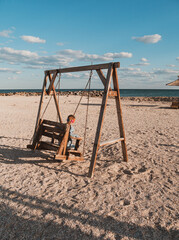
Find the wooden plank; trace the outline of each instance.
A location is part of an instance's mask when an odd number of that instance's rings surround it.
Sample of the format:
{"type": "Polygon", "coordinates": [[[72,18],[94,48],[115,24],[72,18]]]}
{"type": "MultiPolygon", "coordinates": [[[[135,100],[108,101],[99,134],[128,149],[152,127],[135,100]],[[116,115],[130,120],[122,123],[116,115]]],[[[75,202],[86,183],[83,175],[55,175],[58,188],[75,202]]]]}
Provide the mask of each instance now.
{"type": "Polygon", "coordinates": [[[106,79],[101,69],[97,69],[96,72],[97,70],[98,75],[102,82],[105,87],[106,81],[106,79]]]}
{"type": "Polygon", "coordinates": [[[90,165],[89,170],[89,174],[88,172],[89,177],[92,177],[94,173],[94,169],[96,164],[97,153],[99,148],[100,142],[101,132],[103,124],[104,117],[107,103],[108,96],[110,84],[111,82],[111,78],[113,70],[113,64],[110,64],[108,71],[107,78],[105,86],[104,93],[102,101],[102,105],[101,106],[99,118],[97,128],[95,140],[93,148],[93,151],[90,165]]]}
{"type": "Polygon", "coordinates": [[[109,91],[109,97],[113,97],[117,96],[117,91],[109,91]]]}
{"type": "Polygon", "coordinates": [[[120,133],[120,137],[125,139],[123,140],[125,141],[121,141],[123,156],[124,161],[126,161],[127,163],[128,159],[126,144],[125,135],[123,120],[122,115],[122,111],[120,99],[120,94],[118,81],[117,70],[118,69],[114,68],[113,73],[113,80],[114,90],[117,91],[117,96],[115,97],[117,113],[118,118],[118,122],[120,133]]]}
{"type": "Polygon", "coordinates": [[[46,91],[49,96],[50,94],[52,89],[57,75],[57,72],[54,72],[52,78],[50,74],[48,74],[50,82],[50,84],[48,90],[46,91]]]}
{"type": "Polygon", "coordinates": [[[68,156],[67,160],[70,161],[84,161],[84,157],[70,156],[68,156]]]}
{"type": "Polygon", "coordinates": [[[46,70],[45,73],[47,74],[56,73],[54,72],[59,73],[67,73],[72,72],[87,71],[92,70],[105,69],[109,69],[109,66],[112,64],[117,68],[121,67],[120,66],[120,62],[113,62],[115,63],[108,63],[93,65],[82,66],[76,67],[64,68],[60,69],[46,70]]]}
{"type": "Polygon", "coordinates": [[[57,127],[49,126],[47,126],[43,125],[43,131],[46,132],[44,131],[53,133],[54,132],[64,134],[66,130],[65,129],[61,129],[57,127]]]}
{"type": "Polygon", "coordinates": [[[63,148],[63,153],[65,156],[66,152],[67,144],[69,137],[70,128],[70,124],[68,122],[66,131],[63,141],[64,141],[63,145],[64,143],[63,148]]]}
{"type": "MultiPolygon", "coordinates": [[[[59,107],[59,105],[56,92],[55,89],[54,84],[52,85],[53,95],[54,99],[57,112],[60,124],[61,122],[62,124],[62,119],[59,107]]],[[[49,76],[50,81],[51,83],[53,79],[50,73],[49,76]]]]}
{"type": "Polygon", "coordinates": [[[63,155],[57,154],[56,154],[54,158],[56,160],[60,160],[75,161],[84,161],[84,157],[70,156],[63,155]]]}
{"type": "Polygon", "coordinates": [[[41,137],[43,132],[43,129],[41,123],[42,125],[42,121],[40,118],[39,123],[39,124],[37,128],[35,133],[34,134],[32,144],[32,148],[33,150],[36,149],[36,148],[41,137]]]}
{"type": "Polygon", "coordinates": [[[36,132],[39,125],[40,117],[41,112],[42,108],[43,101],[46,90],[47,79],[47,75],[45,74],[43,85],[42,90],[40,101],[39,106],[37,117],[36,122],[34,136],[36,132]]]}
{"type": "Polygon", "coordinates": [[[72,149],[68,149],[67,152],[70,157],[71,155],[72,154],[76,156],[80,156],[81,157],[82,156],[82,152],[78,150],[72,149]]]}
{"type": "Polygon", "coordinates": [[[49,120],[44,119],[43,121],[43,125],[44,124],[55,126],[61,129],[64,129],[65,130],[67,126],[67,124],[65,123],[61,123],[49,120]]]}
{"type": "Polygon", "coordinates": [[[70,138],[76,140],[80,140],[81,142],[82,138],[83,137],[76,137],[70,136],[70,138]]]}
{"type": "Polygon", "coordinates": [[[100,143],[100,147],[108,145],[111,145],[118,142],[123,141],[124,141],[124,138],[120,138],[111,140],[108,141],[104,141],[100,143]]]}
{"type": "Polygon", "coordinates": [[[48,137],[52,139],[57,139],[58,141],[60,137],[59,134],[47,132],[43,132],[43,136],[44,136],[48,137]]]}
{"type": "Polygon", "coordinates": [[[56,154],[54,157],[55,160],[67,160],[67,156],[66,155],[56,154]]]}
{"type": "Polygon", "coordinates": [[[68,138],[69,136],[70,126],[71,125],[67,124],[66,132],[60,145],[57,151],[57,155],[65,155],[66,154],[66,150],[68,138]]]}
{"type": "MultiPolygon", "coordinates": [[[[96,72],[97,70],[98,75],[102,82],[105,87],[106,81],[106,79],[101,69],[97,69],[96,72]]],[[[111,87],[108,89],[111,90],[111,87]]]]}
{"type": "Polygon", "coordinates": [[[40,141],[39,144],[38,149],[43,149],[48,150],[57,151],[58,147],[57,145],[47,142],[43,141],[40,141]]]}

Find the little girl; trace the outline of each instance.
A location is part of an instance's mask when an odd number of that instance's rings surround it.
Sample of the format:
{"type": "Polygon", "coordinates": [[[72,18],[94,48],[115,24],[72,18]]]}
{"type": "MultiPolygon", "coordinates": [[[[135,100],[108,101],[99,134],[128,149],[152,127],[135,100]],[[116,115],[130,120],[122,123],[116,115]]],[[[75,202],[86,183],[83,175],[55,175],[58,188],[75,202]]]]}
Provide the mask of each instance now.
{"type": "Polygon", "coordinates": [[[74,130],[75,130],[73,126],[72,125],[75,121],[75,116],[73,115],[69,115],[67,119],[67,123],[70,123],[70,128],[69,137],[67,145],[67,148],[75,148],[75,145],[72,144],[72,138],[70,137],[78,137],[78,135],[74,134],[74,130]]]}

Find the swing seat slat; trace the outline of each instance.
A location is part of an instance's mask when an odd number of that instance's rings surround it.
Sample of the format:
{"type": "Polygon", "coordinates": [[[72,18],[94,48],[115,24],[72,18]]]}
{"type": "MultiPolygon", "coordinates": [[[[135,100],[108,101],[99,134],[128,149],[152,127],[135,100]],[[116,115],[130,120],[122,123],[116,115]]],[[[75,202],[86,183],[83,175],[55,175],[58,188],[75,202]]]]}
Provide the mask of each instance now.
{"type": "Polygon", "coordinates": [[[52,143],[43,141],[40,141],[38,145],[37,149],[42,149],[56,151],[58,150],[58,146],[52,143]]]}

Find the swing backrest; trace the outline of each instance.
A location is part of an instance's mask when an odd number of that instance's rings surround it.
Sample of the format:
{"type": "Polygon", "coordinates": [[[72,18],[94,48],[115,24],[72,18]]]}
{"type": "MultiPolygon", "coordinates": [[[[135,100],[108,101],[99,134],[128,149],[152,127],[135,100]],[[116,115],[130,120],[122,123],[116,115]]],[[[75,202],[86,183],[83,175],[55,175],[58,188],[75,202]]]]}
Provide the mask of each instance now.
{"type": "Polygon", "coordinates": [[[52,139],[53,141],[53,139],[57,139],[59,141],[64,135],[66,131],[67,126],[68,125],[64,123],[60,123],[48,120],[43,120],[42,123],[42,135],[43,135],[52,139]]]}
{"type": "Polygon", "coordinates": [[[69,133],[69,129],[68,124],[64,123],[60,123],[43,119],[45,120],[40,120],[40,122],[37,133],[35,137],[32,145],[32,149],[36,149],[37,148],[51,150],[57,151],[58,150],[61,143],[64,139],[65,138],[63,137],[68,138],[69,133]],[[44,141],[42,137],[44,136],[48,138],[48,141],[44,141]]]}

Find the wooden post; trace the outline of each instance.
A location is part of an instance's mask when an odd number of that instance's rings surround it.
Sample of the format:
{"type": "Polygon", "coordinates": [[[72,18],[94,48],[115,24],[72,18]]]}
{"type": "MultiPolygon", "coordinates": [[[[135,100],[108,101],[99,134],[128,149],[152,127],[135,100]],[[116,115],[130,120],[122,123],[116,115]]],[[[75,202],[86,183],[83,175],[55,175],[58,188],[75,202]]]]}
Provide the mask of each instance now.
{"type": "MultiPolygon", "coordinates": [[[[96,71],[104,86],[105,88],[106,83],[106,79],[101,69],[97,69],[96,71]]],[[[111,87],[108,89],[111,90],[111,87]]]]}
{"type": "Polygon", "coordinates": [[[107,77],[105,85],[104,93],[102,101],[102,105],[101,106],[99,118],[97,128],[95,140],[93,148],[93,151],[90,166],[88,175],[91,177],[93,176],[96,163],[96,160],[99,147],[100,143],[101,132],[103,124],[104,117],[106,108],[109,91],[111,80],[111,78],[113,70],[113,65],[112,62],[109,66],[108,70],[107,77]]]}
{"type": "Polygon", "coordinates": [[[117,93],[117,96],[115,96],[116,106],[117,112],[118,122],[120,133],[120,137],[125,139],[121,141],[122,150],[123,154],[123,158],[127,163],[128,159],[127,150],[126,146],[125,135],[123,122],[122,115],[122,110],[120,100],[120,94],[118,81],[117,70],[115,67],[113,70],[113,79],[114,91],[118,92],[117,93]]]}
{"type": "Polygon", "coordinates": [[[43,85],[42,90],[40,101],[39,106],[37,117],[36,122],[34,134],[35,134],[38,128],[39,124],[41,111],[42,109],[43,101],[46,90],[47,78],[47,74],[45,74],[43,85]]]}
{"type": "MultiPolygon", "coordinates": [[[[62,119],[61,114],[59,108],[59,106],[56,93],[55,88],[53,83],[52,87],[54,100],[55,102],[57,112],[60,124],[61,122],[62,124],[62,119]]],[[[50,83],[52,81],[52,77],[50,73],[49,75],[49,77],[50,83]]],[[[57,76],[57,72],[55,75],[57,76]]]]}

